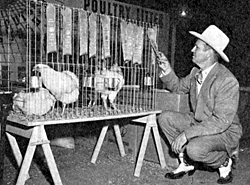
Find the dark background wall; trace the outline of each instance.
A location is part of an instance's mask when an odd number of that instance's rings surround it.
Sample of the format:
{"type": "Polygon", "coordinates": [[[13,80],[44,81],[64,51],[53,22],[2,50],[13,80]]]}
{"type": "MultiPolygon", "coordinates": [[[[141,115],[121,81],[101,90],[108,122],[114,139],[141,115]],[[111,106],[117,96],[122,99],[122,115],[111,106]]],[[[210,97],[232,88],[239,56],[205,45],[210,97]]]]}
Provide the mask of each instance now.
{"type": "Polygon", "coordinates": [[[225,51],[229,58],[231,63],[224,63],[235,75],[239,81],[241,86],[250,86],[250,0],[236,0],[232,1],[224,0],[155,0],[141,0],[137,1],[131,0],[118,0],[120,1],[140,5],[148,8],[152,8],[170,13],[170,19],[177,24],[176,35],[176,44],[175,63],[174,67],[176,72],[179,76],[185,76],[190,70],[193,65],[191,61],[191,51],[196,39],[189,35],[188,31],[193,30],[201,33],[205,28],[211,24],[215,24],[227,34],[231,41],[225,51]],[[181,8],[186,8],[188,13],[188,17],[180,17],[179,15],[181,8]]]}
{"type": "MultiPolygon", "coordinates": [[[[173,24],[176,24],[176,42],[174,66],[177,75],[184,76],[189,72],[193,65],[191,61],[191,50],[195,42],[195,38],[189,35],[188,31],[193,30],[201,33],[205,28],[211,24],[215,24],[227,34],[231,41],[225,51],[229,58],[231,63],[224,63],[235,75],[239,81],[241,86],[250,86],[250,0],[235,0],[231,1],[227,0],[117,0],[117,1],[136,5],[157,10],[163,11],[169,14],[171,23],[170,32],[173,30],[173,24]],[[179,17],[181,8],[186,8],[188,15],[187,17],[179,17]]],[[[59,3],[71,2],[76,7],[77,3],[81,3],[86,0],[77,0],[73,1],[67,0],[47,0],[59,3]]],[[[14,3],[18,0],[0,0],[1,8],[5,8],[10,3],[14,3]]],[[[169,34],[169,42],[171,41],[173,35],[169,34]]],[[[170,51],[167,56],[170,58],[170,51]]],[[[169,47],[169,51],[173,48],[169,47]]],[[[165,43],[169,45],[172,43],[165,43]]]]}

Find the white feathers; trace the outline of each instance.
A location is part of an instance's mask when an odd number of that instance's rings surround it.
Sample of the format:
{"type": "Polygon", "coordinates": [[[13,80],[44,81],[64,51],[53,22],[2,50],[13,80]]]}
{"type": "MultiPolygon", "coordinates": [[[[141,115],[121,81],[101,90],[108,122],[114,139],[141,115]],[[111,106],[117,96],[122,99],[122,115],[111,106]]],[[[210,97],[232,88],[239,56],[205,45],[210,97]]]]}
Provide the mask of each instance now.
{"type": "Polygon", "coordinates": [[[40,72],[41,76],[41,79],[43,84],[50,92],[55,97],[57,101],[59,101],[63,104],[63,108],[62,115],[64,112],[65,108],[67,104],[73,103],[78,100],[79,92],[79,80],[77,76],[73,73],[69,71],[64,71],[60,72],[56,71],[47,65],[43,64],[36,64],[38,65],[34,66],[34,70],[40,72]]]}
{"type": "Polygon", "coordinates": [[[42,82],[47,89],[56,97],[61,95],[62,94],[66,93],[70,93],[77,88],[79,88],[79,81],[75,74],[69,71],[58,72],[51,68],[47,65],[43,64],[39,64],[34,67],[34,70],[40,72],[41,76],[42,82]]]}
{"type": "Polygon", "coordinates": [[[18,93],[15,94],[13,98],[13,109],[16,111],[20,111],[24,113],[26,115],[38,115],[40,116],[45,114],[49,112],[54,106],[56,100],[55,100],[54,96],[50,94],[48,90],[43,88],[40,88],[39,91],[35,92],[26,92],[22,91],[18,93]]]}
{"type": "Polygon", "coordinates": [[[117,96],[118,92],[120,91],[123,86],[125,82],[122,72],[121,68],[116,64],[112,65],[114,66],[111,66],[110,70],[105,69],[101,71],[101,73],[100,77],[107,79],[108,83],[109,84],[105,85],[106,88],[102,90],[97,90],[100,94],[101,92],[101,97],[103,101],[105,109],[108,110],[107,101],[108,98],[111,105],[114,110],[117,110],[114,101],[117,96]]]}
{"type": "MultiPolygon", "coordinates": [[[[60,72],[55,70],[47,65],[43,64],[38,64],[34,66],[33,70],[40,73],[39,82],[40,85],[35,88],[40,88],[35,92],[21,92],[15,95],[14,100],[14,104],[15,110],[19,110],[28,115],[43,115],[49,112],[55,106],[55,102],[58,101],[62,103],[62,114],[64,114],[66,105],[73,103],[77,101],[79,97],[79,79],[73,72],[69,71],[64,71],[60,72]]],[[[97,70],[95,76],[95,91],[101,94],[105,110],[108,110],[108,106],[107,102],[109,99],[110,107],[117,111],[117,108],[115,104],[115,100],[119,91],[121,90],[125,82],[122,72],[121,68],[115,63],[110,69],[103,68],[101,71],[97,70]],[[99,87],[99,83],[102,83],[101,88],[99,87]]]]}

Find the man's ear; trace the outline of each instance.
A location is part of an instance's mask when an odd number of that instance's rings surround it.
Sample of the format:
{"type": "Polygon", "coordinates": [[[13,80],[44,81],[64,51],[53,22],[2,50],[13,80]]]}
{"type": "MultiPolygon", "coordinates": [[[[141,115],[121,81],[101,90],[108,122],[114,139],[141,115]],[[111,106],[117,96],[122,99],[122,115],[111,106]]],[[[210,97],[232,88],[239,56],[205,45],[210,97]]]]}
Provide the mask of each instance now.
{"type": "Polygon", "coordinates": [[[213,56],[214,55],[214,51],[213,48],[209,47],[209,49],[208,47],[206,53],[207,51],[207,57],[209,58],[213,56]]]}

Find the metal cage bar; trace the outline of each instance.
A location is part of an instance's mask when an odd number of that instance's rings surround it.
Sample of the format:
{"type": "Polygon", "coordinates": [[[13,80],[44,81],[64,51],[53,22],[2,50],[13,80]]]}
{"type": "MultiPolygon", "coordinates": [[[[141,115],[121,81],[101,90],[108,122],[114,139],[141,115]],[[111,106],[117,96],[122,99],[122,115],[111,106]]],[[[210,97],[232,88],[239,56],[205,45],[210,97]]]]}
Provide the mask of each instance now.
{"type": "Polygon", "coordinates": [[[155,109],[156,70],[155,59],[147,34],[147,30],[154,27],[156,36],[160,26],[134,20],[128,20],[117,17],[92,13],[79,8],[71,8],[58,4],[29,0],[19,0],[14,4],[10,5],[8,11],[0,10],[1,27],[0,32],[0,91],[15,90],[16,94],[13,99],[14,109],[12,116],[29,121],[68,119],[92,117],[147,112],[155,109]]]}

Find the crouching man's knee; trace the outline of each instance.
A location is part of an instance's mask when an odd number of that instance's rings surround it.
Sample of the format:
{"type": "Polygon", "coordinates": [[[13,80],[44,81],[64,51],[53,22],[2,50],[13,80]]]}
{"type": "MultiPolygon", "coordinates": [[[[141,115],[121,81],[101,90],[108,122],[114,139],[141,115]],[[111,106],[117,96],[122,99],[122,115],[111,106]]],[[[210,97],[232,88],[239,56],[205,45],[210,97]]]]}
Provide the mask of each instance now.
{"type": "Polygon", "coordinates": [[[195,139],[192,140],[188,143],[186,147],[186,151],[188,156],[191,160],[199,162],[203,162],[207,156],[207,151],[205,146],[204,148],[204,143],[197,142],[199,141],[195,139]]]}
{"type": "Polygon", "coordinates": [[[169,126],[171,124],[171,120],[174,116],[174,112],[170,111],[165,111],[161,113],[158,117],[158,123],[161,128],[163,128],[169,126]]]}

